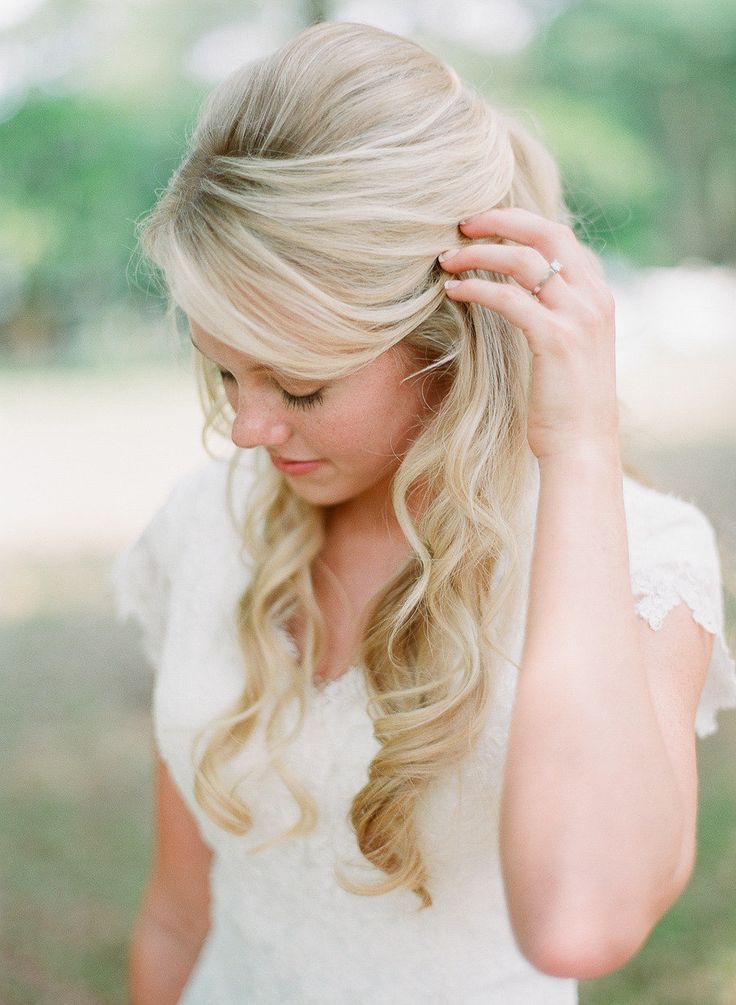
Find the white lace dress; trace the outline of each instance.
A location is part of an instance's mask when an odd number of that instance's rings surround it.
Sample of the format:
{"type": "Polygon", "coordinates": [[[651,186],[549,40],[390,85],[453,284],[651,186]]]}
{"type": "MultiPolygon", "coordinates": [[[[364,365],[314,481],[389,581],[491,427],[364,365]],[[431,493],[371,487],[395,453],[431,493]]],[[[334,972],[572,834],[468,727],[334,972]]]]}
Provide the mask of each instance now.
{"type": "MultiPolygon", "coordinates": [[[[500,786],[517,670],[507,662],[497,681],[493,709],[474,755],[433,787],[420,806],[418,824],[434,906],[417,912],[418,898],[409,891],[361,897],[344,891],[333,876],[336,861],[360,879],[383,876],[361,855],[347,817],[351,799],[367,780],[367,768],[378,748],[367,711],[362,671],[356,667],[321,689],[311,688],[308,719],[284,760],[309,783],[320,807],[315,831],[251,856],[248,848],[283,831],[297,819],[296,805],[274,772],[262,772],[240,790],[256,815],[254,829],[242,838],[222,830],[207,817],[194,799],[190,747],[195,732],[238,697],[244,673],[235,631],[234,610],[249,576],[226,504],[226,462],[210,460],[179,481],[137,541],[118,557],[110,575],[119,618],[135,616],[142,626],[144,651],[155,669],[153,720],[157,746],[214,855],[211,870],[211,929],[180,1000],[185,1005],[284,1005],[343,1003],[413,1005],[569,1005],[577,1001],[577,982],[542,975],[519,954],[510,928],[500,871],[497,839],[500,786]]],[[[725,642],[719,559],[711,523],[693,504],[624,479],[633,594],[638,612],[656,631],[671,608],[684,600],[699,623],[716,636],[710,668],[697,713],[696,730],[701,738],[716,730],[716,709],[736,706],[736,674],[725,642]]],[[[531,463],[523,546],[526,597],[538,491],[538,467],[531,463]]],[[[523,601],[510,631],[505,652],[520,663],[527,601],[523,601]]],[[[233,775],[257,762],[263,739],[259,732],[232,763],[233,775]]],[[[244,501],[252,474],[244,453],[236,479],[237,497],[244,501]]]]}

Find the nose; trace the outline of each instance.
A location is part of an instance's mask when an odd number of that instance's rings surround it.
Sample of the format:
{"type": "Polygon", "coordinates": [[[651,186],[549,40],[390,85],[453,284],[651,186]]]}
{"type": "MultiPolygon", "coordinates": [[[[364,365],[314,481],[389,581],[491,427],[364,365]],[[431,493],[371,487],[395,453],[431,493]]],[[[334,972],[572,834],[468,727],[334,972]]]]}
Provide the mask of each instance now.
{"type": "Polygon", "coordinates": [[[259,401],[252,400],[247,404],[241,400],[232,425],[231,436],[232,442],[237,446],[243,448],[252,448],[258,446],[280,446],[287,442],[292,433],[288,424],[272,415],[267,406],[260,397],[259,401]]]}

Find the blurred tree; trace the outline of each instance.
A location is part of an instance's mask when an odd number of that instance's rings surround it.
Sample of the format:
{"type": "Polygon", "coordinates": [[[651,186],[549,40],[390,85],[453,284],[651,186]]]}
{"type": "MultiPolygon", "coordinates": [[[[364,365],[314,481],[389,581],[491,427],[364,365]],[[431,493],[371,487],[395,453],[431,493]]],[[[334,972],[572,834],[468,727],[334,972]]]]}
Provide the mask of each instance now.
{"type": "Polygon", "coordinates": [[[639,264],[675,264],[689,257],[733,264],[736,244],[736,115],[736,4],[731,0],[623,0],[583,0],[567,7],[534,41],[519,59],[516,78],[532,82],[524,87],[530,106],[538,110],[552,145],[557,147],[568,180],[570,201],[575,205],[577,188],[594,190],[608,221],[629,217],[615,237],[620,250],[639,264]]]}
{"type": "Polygon", "coordinates": [[[4,201],[0,211],[0,258],[12,258],[21,266],[24,276],[22,305],[2,320],[7,350],[15,357],[53,358],[56,344],[72,339],[76,326],[99,313],[112,301],[126,300],[131,294],[128,266],[134,249],[133,220],[150,205],[153,189],[163,185],[177,161],[171,137],[184,131],[183,117],[177,130],[169,110],[153,107],[133,109],[84,95],[52,96],[37,93],[31,94],[19,112],[1,127],[0,184],[4,201]]]}
{"type": "MultiPolygon", "coordinates": [[[[0,323],[1,359],[72,360],[89,353],[78,340],[92,338],[100,315],[121,303],[133,318],[158,311],[159,298],[130,268],[135,245],[134,223],[150,206],[181,156],[188,131],[210,82],[195,78],[190,56],[197,41],[217,29],[220,47],[228,42],[227,28],[269,23],[279,32],[334,17],[358,15],[333,0],[294,0],[277,10],[261,0],[199,0],[183,8],[176,0],[155,0],[145,5],[100,8],[91,0],[48,0],[27,22],[0,36],[0,56],[10,68],[34,64],[39,84],[0,95],[0,323]]],[[[675,264],[690,257],[733,263],[736,240],[736,188],[733,183],[736,148],[736,3],[723,0],[618,0],[614,5],[600,0],[518,0],[536,17],[537,33],[521,52],[488,54],[487,39],[479,38],[475,50],[453,32],[449,10],[447,32],[439,38],[436,17],[417,0],[406,0],[404,11],[414,17],[415,36],[450,61],[492,99],[536,120],[561,164],[568,202],[584,221],[585,237],[601,251],[616,251],[638,264],[675,264]]]]}
{"type": "Polygon", "coordinates": [[[306,24],[310,24],[327,21],[332,15],[332,11],[333,5],[327,0],[304,0],[304,19],[306,24]]]}

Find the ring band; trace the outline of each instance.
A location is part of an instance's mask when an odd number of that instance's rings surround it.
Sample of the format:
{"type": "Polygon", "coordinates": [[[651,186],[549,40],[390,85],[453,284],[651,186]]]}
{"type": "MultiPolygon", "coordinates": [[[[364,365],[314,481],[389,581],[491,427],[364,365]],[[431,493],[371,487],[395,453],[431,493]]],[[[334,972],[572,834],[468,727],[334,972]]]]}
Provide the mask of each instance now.
{"type": "Polygon", "coordinates": [[[561,271],[563,267],[561,262],[555,259],[549,263],[549,271],[545,277],[537,284],[531,292],[531,295],[535,297],[549,280],[555,275],[561,271]]]}

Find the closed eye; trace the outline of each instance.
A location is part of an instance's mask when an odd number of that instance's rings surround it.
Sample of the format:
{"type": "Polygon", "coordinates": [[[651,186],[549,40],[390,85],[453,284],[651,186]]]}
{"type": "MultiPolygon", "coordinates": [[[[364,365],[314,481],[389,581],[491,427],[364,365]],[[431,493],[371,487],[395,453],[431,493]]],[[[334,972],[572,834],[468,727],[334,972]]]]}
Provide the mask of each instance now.
{"type": "MultiPolygon", "coordinates": [[[[320,389],[307,395],[301,396],[297,396],[290,394],[282,388],[280,388],[282,398],[288,407],[305,409],[313,407],[323,402],[324,389],[320,389]]],[[[227,371],[219,370],[223,384],[234,379],[233,375],[227,371]]]]}
{"type": "Polygon", "coordinates": [[[323,388],[304,396],[293,396],[281,388],[282,396],[287,406],[294,408],[308,408],[313,407],[323,402],[323,388]]]}

